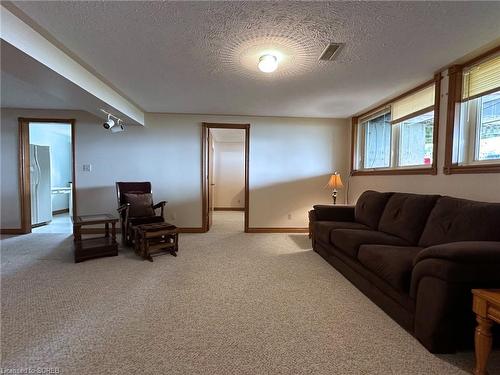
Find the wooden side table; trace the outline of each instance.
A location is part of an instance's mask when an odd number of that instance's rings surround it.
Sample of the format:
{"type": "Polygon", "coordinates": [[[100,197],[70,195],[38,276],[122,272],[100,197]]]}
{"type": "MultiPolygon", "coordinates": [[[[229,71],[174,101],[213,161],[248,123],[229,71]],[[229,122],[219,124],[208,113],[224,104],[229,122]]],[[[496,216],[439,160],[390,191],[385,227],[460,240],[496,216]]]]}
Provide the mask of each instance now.
{"type": "Polygon", "coordinates": [[[487,363],[489,355],[491,351],[492,341],[491,327],[495,322],[500,324],[500,289],[473,289],[473,310],[476,315],[476,319],[478,324],[475,331],[475,356],[476,362],[473,374],[476,375],[487,375],[487,363]]]}
{"type": "Polygon", "coordinates": [[[73,218],[74,252],[74,258],[76,263],[89,259],[106,256],[114,256],[118,255],[118,244],[116,240],[116,223],[120,220],[109,214],[96,214],[94,215],[87,215],[77,216],[73,218]],[[104,236],[99,237],[87,238],[82,239],[82,235],[81,230],[83,226],[92,225],[100,225],[104,225],[104,236]],[[110,225],[111,227],[111,236],[110,233],[110,225]]]}

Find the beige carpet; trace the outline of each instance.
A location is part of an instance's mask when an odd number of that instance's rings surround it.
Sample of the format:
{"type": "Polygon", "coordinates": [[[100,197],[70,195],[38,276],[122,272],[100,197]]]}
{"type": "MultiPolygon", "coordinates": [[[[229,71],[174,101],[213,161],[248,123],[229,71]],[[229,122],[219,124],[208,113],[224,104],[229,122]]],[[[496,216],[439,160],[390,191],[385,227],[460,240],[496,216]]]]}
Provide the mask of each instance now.
{"type": "MultiPolygon", "coordinates": [[[[241,213],[216,213],[214,230],[207,234],[181,235],[179,257],[167,255],[156,257],[154,263],[143,261],[127,249],[117,257],[97,259],[78,264],[72,263],[71,238],[66,235],[41,234],[4,238],[1,242],[1,318],[2,368],[59,368],[62,374],[382,374],[467,374],[473,365],[473,352],[442,356],[432,355],[354,287],[310,248],[310,243],[305,235],[270,234],[246,234],[238,232],[242,225],[241,213]]],[[[500,374],[500,355],[495,351],[490,364],[490,374],[500,374]]]]}

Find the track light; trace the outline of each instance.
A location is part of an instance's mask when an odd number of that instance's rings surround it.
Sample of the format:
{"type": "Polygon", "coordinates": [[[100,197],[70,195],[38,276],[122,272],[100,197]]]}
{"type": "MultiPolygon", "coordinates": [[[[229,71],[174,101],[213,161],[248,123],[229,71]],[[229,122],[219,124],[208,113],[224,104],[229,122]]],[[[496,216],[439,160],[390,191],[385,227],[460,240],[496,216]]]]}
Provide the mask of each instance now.
{"type": "Polygon", "coordinates": [[[114,127],[115,125],[115,121],[112,119],[110,114],[108,114],[108,118],[107,121],[104,122],[103,127],[106,129],[110,129],[114,127]]]}
{"type": "Polygon", "coordinates": [[[111,132],[114,133],[121,132],[125,130],[122,122],[119,118],[116,125],[116,126],[111,127],[111,132]]]}
{"type": "Polygon", "coordinates": [[[109,130],[113,133],[121,132],[125,130],[124,126],[124,122],[119,118],[111,114],[103,109],[100,110],[105,113],[107,116],[107,120],[103,123],[103,127],[108,130],[109,130]]]}

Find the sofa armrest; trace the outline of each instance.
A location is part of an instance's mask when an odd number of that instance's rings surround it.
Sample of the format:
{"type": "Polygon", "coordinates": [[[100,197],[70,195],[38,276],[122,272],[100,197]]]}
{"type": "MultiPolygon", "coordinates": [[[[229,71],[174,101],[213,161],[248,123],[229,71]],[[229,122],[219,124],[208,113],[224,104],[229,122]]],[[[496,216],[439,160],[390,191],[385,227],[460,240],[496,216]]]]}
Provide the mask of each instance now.
{"type": "Polygon", "coordinates": [[[498,282],[497,286],[500,286],[500,247],[500,242],[486,241],[467,241],[463,242],[453,242],[429,247],[423,250],[415,257],[411,279],[411,286],[410,295],[413,299],[417,295],[420,281],[425,277],[429,277],[441,280],[450,283],[464,283],[471,284],[473,287],[476,282],[479,289],[485,283],[494,282],[498,282]]]}
{"type": "Polygon", "coordinates": [[[426,277],[434,278],[451,283],[465,283],[481,287],[492,282],[498,283],[496,287],[500,286],[500,247],[500,242],[486,241],[463,241],[433,246],[422,250],[417,256],[414,261],[414,267],[412,273],[410,296],[414,299],[417,293],[420,281],[426,277]]]}
{"type": "Polygon", "coordinates": [[[459,349],[470,348],[473,342],[474,322],[474,315],[472,311],[472,298],[471,289],[478,288],[498,288],[500,284],[500,242],[471,241],[451,243],[429,247],[421,251],[417,256],[415,260],[411,278],[410,296],[415,302],[414,334],[432,353],[449,353],[459,349]]]}
{"type": "Polygon", "coordinates": [[[496,263],[500,263],[500,242],[488,241],[463,241],[431,246],[421,251],[414,260],[414,266],[425,259],[439,259],[448,260],[460,263],[465,263],[469,264],[474,263],[487,263],[491,262],[496,263]]]}
{"type": "Polygon", "coordinates": [[[355,222],[354,213],[355,206],[339,205],[340,206],[322,205],[314,205],[314,215],[315,221],[334,221],[355,222]]]}

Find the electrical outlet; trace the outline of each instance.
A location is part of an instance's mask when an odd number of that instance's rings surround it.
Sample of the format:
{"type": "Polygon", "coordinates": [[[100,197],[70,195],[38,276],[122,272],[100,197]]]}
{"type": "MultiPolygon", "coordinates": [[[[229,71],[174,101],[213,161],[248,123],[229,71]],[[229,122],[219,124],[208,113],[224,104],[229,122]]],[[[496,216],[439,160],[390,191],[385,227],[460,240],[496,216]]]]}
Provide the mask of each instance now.
{"type": "Polygon", "coordinates": [[[292,219],[292,215],[290,212],[288,215],[288,220],[291,220],[292,219]]]}
{"type": "Polygon", "coordinates": [[[83,172],[91,172],[92,168],[92,165],[90,164],[83,164],[83,172]]]}

